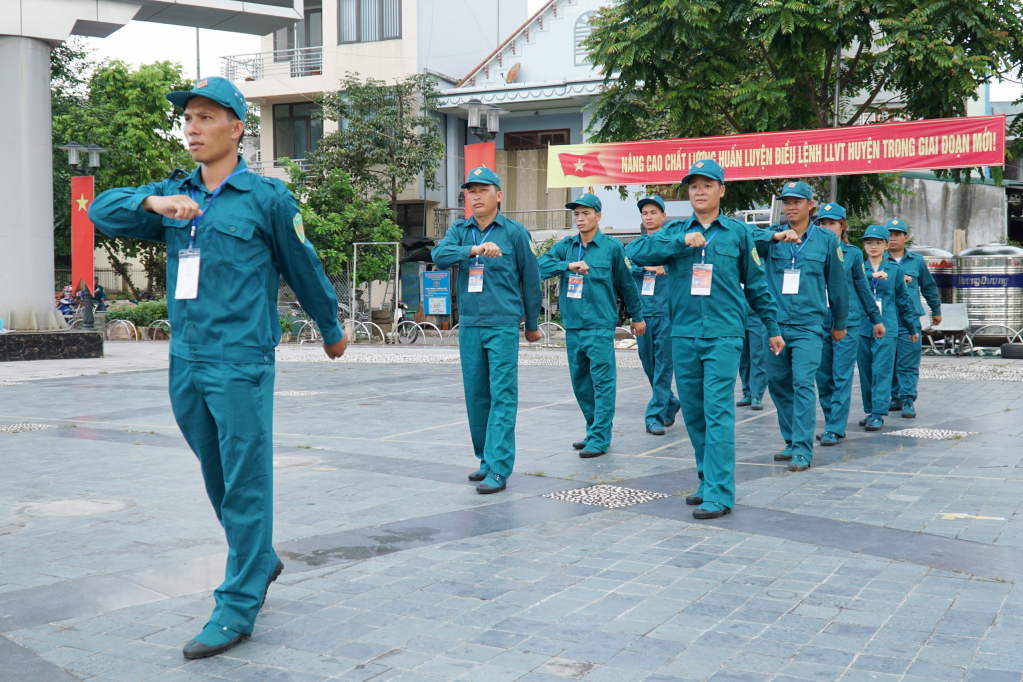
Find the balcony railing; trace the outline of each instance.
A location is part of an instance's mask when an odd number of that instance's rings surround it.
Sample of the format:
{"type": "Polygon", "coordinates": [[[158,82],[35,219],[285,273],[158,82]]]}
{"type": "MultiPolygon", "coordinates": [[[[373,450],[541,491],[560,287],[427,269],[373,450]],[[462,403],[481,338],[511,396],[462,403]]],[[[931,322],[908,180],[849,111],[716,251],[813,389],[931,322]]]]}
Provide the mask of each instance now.
{"type": "Polygon", "coordinates": [[[222,57],[222,76],[233,82],[262,80],[268,77],[288,77],[292,78],[321,75],[323,67],[322,47],[307,47],[263,53],[222,57]]]}
{"type": "MultiPolygon", "coordinates": [[[[282,164],[276,162],[264,162],[261,160],[248,165],[251,172],[261,175],[265,175],[268,170],[273,169],[280,169],[280,173],[286,173],[286,167],[282,164]]],[[[305,159],[291,159],[303,170],[308,171],[312,163],[305,159]]]]}
{"type": "MultiPolygon", "coordinates": [[[[573,227],[572,212],[566,209],[547,209],[543,210],[507,211],[502,212],[505,216],[521,223],[530,231],[565,229],[573,227]]],[[[436,225],[440,234],[444,234],[448,228],[464,215],[464,207],[434,209],[436,225]]]]}

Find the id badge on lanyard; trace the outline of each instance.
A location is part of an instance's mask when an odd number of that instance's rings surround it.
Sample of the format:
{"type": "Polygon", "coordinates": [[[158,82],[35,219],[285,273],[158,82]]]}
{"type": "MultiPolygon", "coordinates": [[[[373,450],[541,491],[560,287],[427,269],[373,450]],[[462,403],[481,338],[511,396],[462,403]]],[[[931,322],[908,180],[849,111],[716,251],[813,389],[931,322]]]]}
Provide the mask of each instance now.
{"type": "Polygon", "coordinates": [[[652,272],[644,272],[641,294],[645,296],[653,296],[655,292],[656,280],[656,274],[652,272]]]}
{"type": "Polygon", "coordinates": [[[707,263],[693,264],[691,288],[691,295],[700,296],[710,296],[713,277],[713,264],[707,263]]]}
{"type": "Polygon", "coordinates": [[[799,293],[800,270],[793,268],[791,269],[786,269],[783,274],[782,295],[794,295],[799,293]]]}
{"type": "Polygon", "coordinates": [[[479,293],[483,291],[484,272],[484,268],[483,263],[469,267],[468,293],[479,293]]]}
{"type": "Polygon", "coordinates": [[[197,299],[200,267],[200,249],[195,249],[179,250],[178,271],[175,292],[175,300],[192,300],[197,299]]]}
{"type": "Polygon", "coordinates": [[[882,300],[880,299],[875,299],[875,302],[878,308],[879,314],[883,314],[882,304],[882,300]]]}
{"type": "Polygon", "coordinates": [[[583,277],[580,275],[570,275],[568,278],[568,282],[567,297],[573,299],[581,299],[583,291],[583,277]]]}

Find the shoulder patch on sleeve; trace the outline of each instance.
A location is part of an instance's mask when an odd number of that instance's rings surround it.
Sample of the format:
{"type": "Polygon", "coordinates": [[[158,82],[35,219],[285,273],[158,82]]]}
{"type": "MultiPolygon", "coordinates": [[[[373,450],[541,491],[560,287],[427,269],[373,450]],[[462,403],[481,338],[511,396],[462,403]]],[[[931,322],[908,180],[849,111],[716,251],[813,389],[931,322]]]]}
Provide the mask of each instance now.
{"type": "Polygon", "coordinates": [[[752,257],[754,261],[758,266],[762,266],[761,260],[757,249],[753,248],[750,252],[752,257]]]}
{"type": "Polygon", "coordinates": [[[300,212],[294,216],[293,220],[293,224],[295,232],[301,243],[305,243],[306,239],[304,231],[304,226],[302,216],[300,212]]]}
{"type": "Polygon", "coordinates": [[[844,255],[841,246],[838,246],[836,250],[837,252],[838,257],[841,262],[844,262],[844,255]]]}
{"type": "Polygon", "coordinates": [[[623,256],[626,267],[631,269],[631,264],[627,256],[623,256]]]}

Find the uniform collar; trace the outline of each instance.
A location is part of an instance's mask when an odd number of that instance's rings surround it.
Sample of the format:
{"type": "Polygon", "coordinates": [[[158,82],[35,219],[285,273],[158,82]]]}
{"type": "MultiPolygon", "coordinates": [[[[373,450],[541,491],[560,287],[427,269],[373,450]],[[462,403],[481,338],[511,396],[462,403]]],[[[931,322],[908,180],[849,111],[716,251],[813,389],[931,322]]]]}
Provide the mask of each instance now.
{"type": "MultiPolygon", "coordinates": [[[[590,243],[599,248],[603,245],[607,238],[602,232],[599,227],[590,243]]],[[[572,237],[572,239],[574,244],[578,244],[581,242],[581,238],[578,232],[572,237]]]]}
{"type": "MultiPolygon", "coordinates": [[[[494,220],[487,228],[489,230],[493,226],[500,226],[505,227],[507,224],[507,220],[499,210],[494,220]]],[[[480,229],[477,221],[474,215],[471,214],[467,222],[470,226],[480,229]]]]}
{"type": "MultiPolygon", "coordinates": [[[[906,250],[903,252],[902,261],[904,262],[910,258],[912,252],[906,250]]],[[[894,263],[900,263],[891,253],[886,253],[887,259],[894,263]]]]}
{"type": "MultiPolygon", "coordinates": [[[[251,172],[237,175],[227,180],[224,184],[232,187],[240,191],[249,191],[252,186],[251,172]]],[[[187,182],[197,189],[204,189],[201,173],[201,164],[185,177],[186,182],[187,182]]],[[[239,155],[235,171],[248,168],[244,158],[239,155]]]]}
{"type": "MultiPolygon", "coordinates": [[[[693,227],[698,225],[702,227],[702,225],[693,213],[689,218],[683,220],[682,223],[684,231],[689,231],[693,227]]],[[[723,211],[719,211],[718,216],[713,219],[710,225],[705,230],[715,225],[722,228],[727,228],[727,226],[722,219],[724,216],[723,211]]]]}

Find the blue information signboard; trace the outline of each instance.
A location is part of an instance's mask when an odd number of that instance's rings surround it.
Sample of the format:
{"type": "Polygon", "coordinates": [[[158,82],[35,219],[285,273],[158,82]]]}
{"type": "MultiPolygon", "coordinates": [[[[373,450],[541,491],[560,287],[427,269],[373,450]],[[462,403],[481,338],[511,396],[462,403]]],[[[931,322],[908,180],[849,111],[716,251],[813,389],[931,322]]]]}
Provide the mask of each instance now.
{"type": "Polygon", "coordinates": [[[425,304],[423,313],[430,315],[451,315],[451,298],[450,271],[427,271],[422,273],[423,281],[423,297],[425,304]]]}

